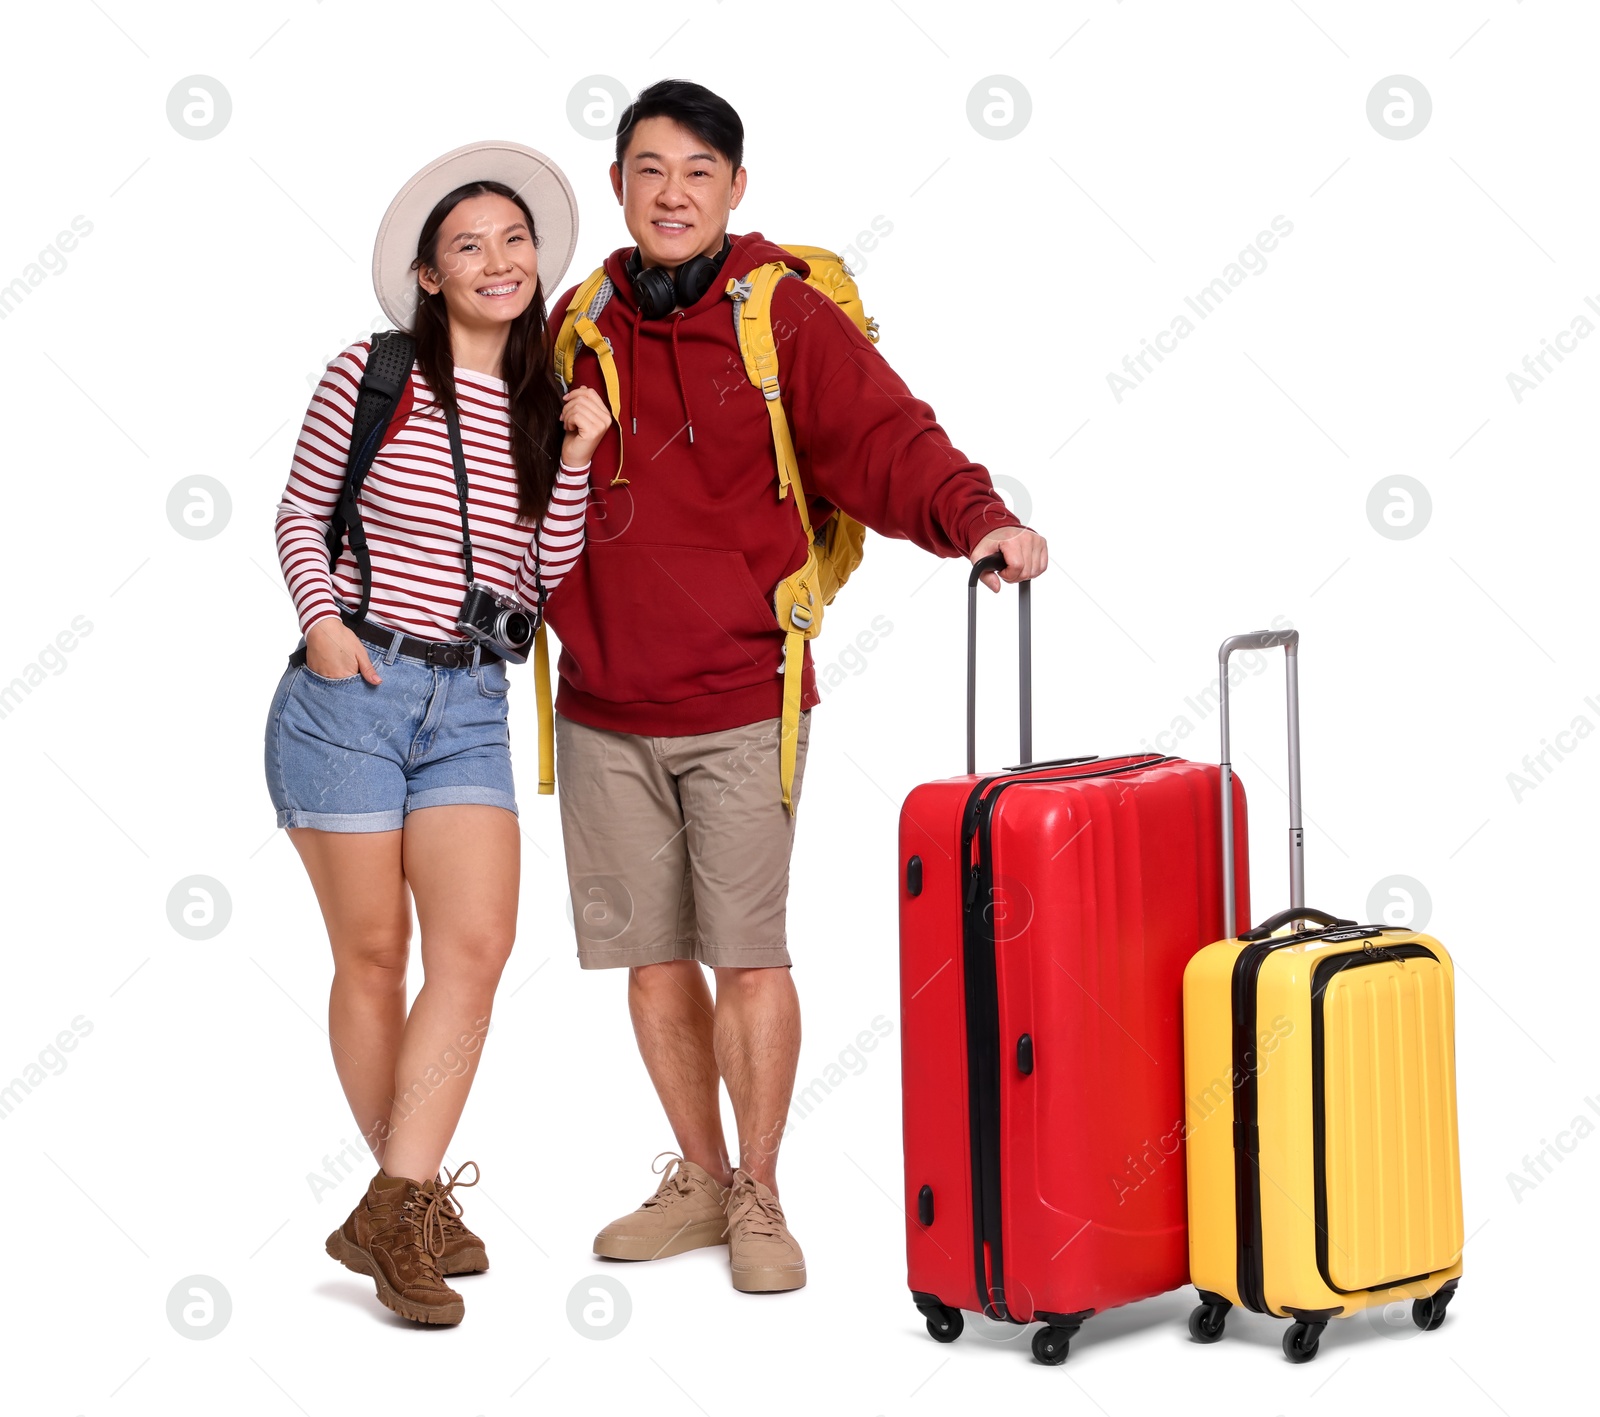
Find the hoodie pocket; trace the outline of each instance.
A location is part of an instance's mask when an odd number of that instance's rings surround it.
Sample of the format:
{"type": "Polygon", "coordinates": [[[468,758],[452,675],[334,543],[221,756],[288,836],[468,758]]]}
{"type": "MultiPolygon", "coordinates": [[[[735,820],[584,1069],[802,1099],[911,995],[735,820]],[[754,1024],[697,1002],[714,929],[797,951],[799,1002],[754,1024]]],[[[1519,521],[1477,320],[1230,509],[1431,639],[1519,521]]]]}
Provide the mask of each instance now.
{"type": "Polygon", "coordinates": [[[592,643],[585,646],[571,625],[563,643],[576,656],[581,671],[574,684],[582,691],[613,702],[671,702],[750,687],[777,674],[782,640],[772,608],[757,586],[741,551],[668,544],[590,542],[586,550],[592,643]]]}

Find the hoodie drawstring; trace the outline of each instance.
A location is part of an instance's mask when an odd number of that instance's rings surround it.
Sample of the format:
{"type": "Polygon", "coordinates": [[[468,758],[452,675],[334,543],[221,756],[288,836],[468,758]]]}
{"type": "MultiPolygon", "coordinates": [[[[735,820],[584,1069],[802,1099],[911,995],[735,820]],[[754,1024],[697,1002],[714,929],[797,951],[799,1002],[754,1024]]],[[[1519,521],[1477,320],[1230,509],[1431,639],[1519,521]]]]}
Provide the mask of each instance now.
{"type": "Polygon", "coordinates": [[[637,391],[638,387],[637,368],[637,359],[640,336],[640,325],[641,317],[638,309],[632,311],[632,332],[630,366],[630,412],[633,434],[637,436],[637,391]]]}
{"type": "Polygon", "coordinates": [[[680,396],[683,404],[688,432],[688,442],[692,445],[694,441],[692,414],[689,403],[678,351],[678,332],[682,317],[679,315],[673,319],[671,330],[671,347],[674,366],[677,377],[680,396]]]}
{"type": "MultiPolygon", "coordinates": [[[[630,314],[632,332],[629,380],[629,409],[632,435],[637,436],[638,410],[638,355],[642,332],[642,316],[636,307],[630,314]]],[[[692,412],[688,398],[686,384],[679,355],[678,334],[681,314],[671,320],[671,351],[679,392],[685,415],[689,444],[694,442],[692,412]]]]}

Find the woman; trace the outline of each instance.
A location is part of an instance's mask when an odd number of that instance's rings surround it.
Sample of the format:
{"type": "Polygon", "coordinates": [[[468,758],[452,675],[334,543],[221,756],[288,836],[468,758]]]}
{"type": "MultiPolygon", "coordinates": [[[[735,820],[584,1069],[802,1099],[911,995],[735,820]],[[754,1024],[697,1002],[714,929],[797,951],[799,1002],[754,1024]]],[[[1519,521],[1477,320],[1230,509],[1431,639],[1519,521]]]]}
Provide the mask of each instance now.
{"type": "MultiPolygon", "coordinates": [[[[380,304],[415,343],[409,375],[400,343],[392,413],[372,435],[380,444],[353,506],[339,506],[359,410],[370,344],[354,344],[329,365],[307,413],[275,528],[280,560],[304,633],[271,703],[264,754],[270,794],[316,891],[334,954],[328,1027],[339,1081],[380,1168],[350,1218],[327,1239],[328,1254],[375,1280],[379,1300],[408,1320],[457,1324],[465,1307],[444,1276],[487,1269],[485,1246],[465,1225],[440,1168],[471,1085],[518,914],[519,841],[507,725],[507,660],[527,657],[532,625],[582,548],[588,462],[611,417],[592,389],[563,394],[551,371],[543,288],[559,283],[575,244],[576,204],[564,176],[537,152],[507,144],[480,144],[446,155],[412,178],[383,218],[373,264],[380,304]],[[420,927],[425,982],[407,1014],[406,981],[412,901],[420,927]],[[334,546],[325,535],[344,520],[350,532],[334,546]]],[[[374,364],[397,357],[388,338],[374,364]]]]}

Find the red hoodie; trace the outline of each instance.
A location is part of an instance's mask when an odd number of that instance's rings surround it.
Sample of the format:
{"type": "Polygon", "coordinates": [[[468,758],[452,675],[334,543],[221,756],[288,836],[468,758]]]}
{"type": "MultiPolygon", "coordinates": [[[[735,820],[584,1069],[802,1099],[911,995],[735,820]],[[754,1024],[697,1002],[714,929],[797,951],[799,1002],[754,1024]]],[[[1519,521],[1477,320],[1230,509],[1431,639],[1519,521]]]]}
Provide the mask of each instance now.
{"type": "MultiPolygon", "coordinates": [[[[557,711],[588,726],[642,735],[689,735],[741,726],[781,714],[784,637],[772,608],[773,589],[805,560],[805,537],[794,505],[779,500],[771,426],[761,395],[748,381],[737,342],[725,280],[776,259],[805,274],[806,264],[754,233],[736,237],[718,279],[696,305],[655,321],[640,316],[625,266],[632,247],[613,252],[604,264],[616,291],[597,321],[617,362],[623,418],[595,452],[585,553],[549,601],[548,619],[562,643],[557,711]],[[621,437],[625,485],[613,486],[621,437]]],[[[834,302],[799,279],[776,284],[772,304],[781,390],[815,524],[836,505],[881,535],[907,539],[938,556],[966,556],[985,534],[1017,521],[994,491],[987,472],[953,447],[927,404],[915,398],[877,350],[834,302]]],[[[573,379],[606,394],[597,357],[580,346],[573,379]]],[[[801,703],[807,708],[819,701],[808,646],[801,703]]],[[[558,329],[576,287],[565,292],[550,314],[550,329],[558,329]]]]}

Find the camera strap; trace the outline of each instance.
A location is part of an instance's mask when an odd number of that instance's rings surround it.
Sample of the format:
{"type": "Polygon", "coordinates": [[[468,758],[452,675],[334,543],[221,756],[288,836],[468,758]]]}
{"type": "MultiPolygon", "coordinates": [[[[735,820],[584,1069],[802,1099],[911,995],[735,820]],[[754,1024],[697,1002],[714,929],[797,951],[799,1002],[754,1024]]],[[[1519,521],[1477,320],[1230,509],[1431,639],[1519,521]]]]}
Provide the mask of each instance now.
{"type": "Polygon", "coordinates": [[[446,410],[446,418],[461,515],[465,573],[468,587],[475,581],[472,553],[468,511],[468,480],[458,418],[454,410],[446,410]]]}
{"type": "MultiPolygon", "coordinates": [[[[468,514],[468,479],[457,414],[447,411],[446,417],[461,513],[465,572],[469,588],[475,581],[468,514]]],[[[542,578],[541,558],[537,550],[537,543],[542,536],[542,518],[535,523],[534,535],[536,544],[533,566],[537,598],[536,623],[542,622],[545,594],[542,578]]]]}

